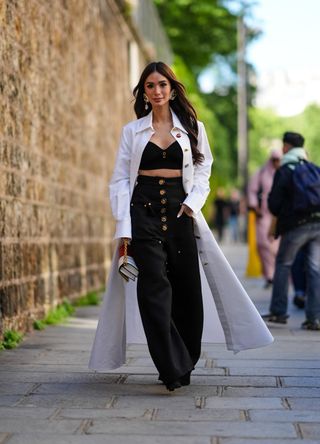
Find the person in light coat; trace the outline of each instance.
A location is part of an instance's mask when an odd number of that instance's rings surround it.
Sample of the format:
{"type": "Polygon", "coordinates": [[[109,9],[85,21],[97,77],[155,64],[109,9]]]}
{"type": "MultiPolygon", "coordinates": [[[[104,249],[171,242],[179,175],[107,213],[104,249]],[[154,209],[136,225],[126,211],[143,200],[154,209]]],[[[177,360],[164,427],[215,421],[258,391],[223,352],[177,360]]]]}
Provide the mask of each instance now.
{"type": "Polygon", "coordinates": [[[159,377],[170,391],[190,383],[190,375],[200,357],[201,339],[212,342],[221,341],[221,330],[229,350],[237,351],[269,345],[274,339],[219,248],[201,212],[209,192],[209,179],[211,172],[212,156],[203,123],[197,120],[195,111],[186,96],[185,89],[168,66],[161,62],[152,62],[146,66],[134,91],[137,118],[123,127],[113,175],[110,182],[110,198],[112,211],[116,221],[115,239],[117,243],[109,275],[89,364],[90,369],[101,372],[117,368],[125,363],[127,343],[147,342],[152,359],[159,373],[159,377]],[[118,273],[118,248],[127,239],[131,240],[132,253],[139,270],[137,282],[126,282],[118,273]],[[206,314],[203,331],[203,310],[206,314]]]}
{"type": "Polygon", "coordinates": [[[277,169],[280,165],[281,155],[280,151],[276,150],[272,150],[269,158],[265,163],[251,178],[248,187],[248,207],[256,213],[256,230],[257,248],[261,261],[263,274],[265,281],[264,288],[268,290],[272,285],[275,266],[275,260],[279,246],[279,240],[272,238],[269,234],[270,227],[272,222],[272,215],[269,210],[267,201],[272,185],[275,173],[277,169]]]}

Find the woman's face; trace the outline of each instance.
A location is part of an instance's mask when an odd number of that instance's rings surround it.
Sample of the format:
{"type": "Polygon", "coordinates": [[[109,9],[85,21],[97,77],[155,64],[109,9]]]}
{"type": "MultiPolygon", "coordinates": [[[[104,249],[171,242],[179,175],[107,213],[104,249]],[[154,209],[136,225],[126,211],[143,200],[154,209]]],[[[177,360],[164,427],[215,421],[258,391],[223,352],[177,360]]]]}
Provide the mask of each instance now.
{"type": "Polygon", "coordinates": [[[144,89],[146,96],[147,94],[148,99],[152,106],[152,108],[164,106],[169,102],[170,98],[171,86],[169,80],[158,72],[154,72],[148,76],[144,84],[144,89]]]}

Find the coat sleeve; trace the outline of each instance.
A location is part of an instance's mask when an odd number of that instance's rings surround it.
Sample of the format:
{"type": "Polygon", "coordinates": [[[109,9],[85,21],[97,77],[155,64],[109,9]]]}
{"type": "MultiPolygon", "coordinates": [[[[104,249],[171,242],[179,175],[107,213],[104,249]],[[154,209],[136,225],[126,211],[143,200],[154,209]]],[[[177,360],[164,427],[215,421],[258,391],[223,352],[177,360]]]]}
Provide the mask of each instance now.
{"type": "Polygon", "coordinates": [[[287,167],[281,167],[276,171],[273,182],[271,190],[268,197],[268,206],[269,210],[274,216],[278,216],[280,213],[284,202],[287,198],[288,174],[287,176],[286,171],[287,167]]]}
{"type": "Polygon", "coordinates": [[[130,205],[130,164],[131,154],[130,145],[128,139],[128,127],[123,127],[114,169],[109,185],[110,201],[112,213],[116,221],[116,231],[114,237],[114,239],[125,237],[131,238],[131,228],[130,205]]]}
{"type": "Polygon", "coordinates": [[[248,204],[249,208],[257,208],[259,204],[258,201],[258,193],[260,185],[260,171],[259,169],[252,177],[249,182],[248,189],[248,204]]]}
{"type": "Polygon", "coordinates": [[[202,122],[198,122],[199,131],[198,136],[198,150],[203,154],[204,158],[202,162],[194,166],[194,181],[193,186],[191,191],[186,198],[183,203],[192,209],[195,216],[199,211],[200,211],[206,200],[210,191],[209,180],[211,173],[211,169],[213,158],[204,126],[202,122]]]}

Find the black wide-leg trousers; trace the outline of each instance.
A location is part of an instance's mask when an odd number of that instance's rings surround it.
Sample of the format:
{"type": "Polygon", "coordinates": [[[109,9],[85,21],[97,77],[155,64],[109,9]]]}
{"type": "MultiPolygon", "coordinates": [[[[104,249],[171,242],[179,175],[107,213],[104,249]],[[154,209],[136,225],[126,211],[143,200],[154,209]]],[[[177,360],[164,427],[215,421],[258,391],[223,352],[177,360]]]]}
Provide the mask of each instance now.
{"type": "Polygon", "coordinates": [[[203,325],[203,310],[198,255],[193,229],[193,220],[185,214],[176,218],[185,197],[181,178],[170,179],[166,178],[138,176],[131,203],[132,235],[132,251],[139,270],[137,289],[138,302],[142,321],[152,359],[159,372],[159,378],[166,383],[173,382],[193,369],[200,356],[203,325]]]}

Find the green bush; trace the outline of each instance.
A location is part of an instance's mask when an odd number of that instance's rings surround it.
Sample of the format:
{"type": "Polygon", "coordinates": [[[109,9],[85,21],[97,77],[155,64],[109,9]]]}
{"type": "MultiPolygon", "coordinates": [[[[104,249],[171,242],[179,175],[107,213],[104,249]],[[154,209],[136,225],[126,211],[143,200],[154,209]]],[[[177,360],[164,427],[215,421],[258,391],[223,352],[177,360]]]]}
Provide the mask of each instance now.
{"type": "Polygon", "coordinates": [[[92,306],[99,305],[100,301],[100,293],[98,292],[92,291],[94,292],[90,292],[86,295],[80,298],[73,302],[73,305],[77,307],[80,306],[92,306]]]}
{"type": "Polygon", "coordinates": [[[103,290],[102,288],[100,291],[93,291],[71,303],[66,299],[60,304],[55,308],[50,310],[47,314],[44,319],[34,321],[33,326],[34,330],[42,330],[48,325],[55,325],[61,323],[65,319],[74,313],[76,307],[80,306],[97,305],[100,303],[100,295],[103,290]]]}
{"type": "MultiPolygon", "coordinates": [[[[55,325],[60,323],[68,317],[74,313],[76,306],[80,306],[97,305],[100,303],[100,295],[103,290],[97,292],[90,292],[73,303],[71,303],[65,299],[62,303],[57,305],[57,307],[53,309],[48,312],[44,319],[38,320],[33,321],[33,328],[36,330],[41,330],[45,329],[47,325],[55,325]]],[[[0,351],[2,350],[15,348],[23,338],[23,334],[13,330],[5,330],[3,341],[0,341],[0,351]]]]}
{"type": "Polygon", "coordinates": [[[62,322],[66,318],[73,314],[75,310],[73,306],[68,300],[64,300],[61,304],[59,304],[53,309],[49,310],[45,318],[40,320],[35,320],[33,323],[33,328],[36,330],[42,330],[48,325],[55,325],[62,322]]]}
{"type": "Polygon", "coordinates": [[[23,334],[20,333],[14,330],[6,330],[4,333],[4,337],[2,342],[0,342],[0,350],[8,349],[12,349],[16,347],[23,338],[23,334]]]}
{"type": "Polygon", "coordinates": [[[36,330],[41,330],[45,329],[46,325],[42,320],[35,320],[33,324],[33,328],[36,330]]]}
{"type": "Polygon", "coordinates": [[[54,309],[50,310],[47,315],[42,321],[44,324],[49,325],[54,325],[60,323],[66,318],[73,314],[75,310],[71,303],[67,300],[64,300],[62,304],[56,305],[58,306],[54,309]]]}

